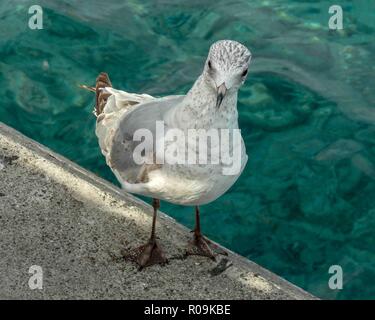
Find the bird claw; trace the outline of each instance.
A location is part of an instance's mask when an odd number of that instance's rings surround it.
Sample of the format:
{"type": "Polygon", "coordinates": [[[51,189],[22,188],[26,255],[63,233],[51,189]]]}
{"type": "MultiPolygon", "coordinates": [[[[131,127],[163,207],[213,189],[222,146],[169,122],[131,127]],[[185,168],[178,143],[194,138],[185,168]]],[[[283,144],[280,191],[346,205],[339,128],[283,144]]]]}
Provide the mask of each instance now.
{"type": "Polygon", "coordinates": [[[150,239],[148,243],[131,250],[123,255],[125,258],[134,262],[138,264],[140,270],[146,267],[151,266],[157,264],[165,265],[168,261],[163,251],[158,243],[155,239],[150,239]]]}
{"type": "Polygon", "coordinates": [[[227,253],[209,240],[204,237],[201,235],[194,235],[194,238],[188,243],[188,247],[186,251],[186,255],[196,255],[205,256],[215,261],[216,260],[215,253],[225,255],[227,255],[227,253]]]}
{"type": "Polygon", "coordinates": [[[221,255],[228,256],[228,252],[223,249],[219,246],[210,240],[209,239],[205,239],[208,244],[212,250],[216,253],[221,255]]]}

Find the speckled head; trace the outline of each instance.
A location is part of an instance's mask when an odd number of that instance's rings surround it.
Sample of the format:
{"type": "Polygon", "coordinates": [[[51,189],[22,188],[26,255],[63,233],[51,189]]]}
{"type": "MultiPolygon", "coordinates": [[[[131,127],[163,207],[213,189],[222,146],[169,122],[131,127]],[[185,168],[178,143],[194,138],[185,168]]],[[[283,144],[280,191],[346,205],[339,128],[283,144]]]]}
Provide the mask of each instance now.
{"type": "Polygon", "coordinates": [[[228,89],[229,90],[238,90],[239,88],[244,82],[247,76],[249,66],[251,59],[251,53],[245,46],[238,42],[230,40],[223,40],[216,42],[211,46],[205,66],[203,75],[204,75],[206,81],[216,88],[218,94],[217,103],[217,107],[219,107],[228,89]]]}

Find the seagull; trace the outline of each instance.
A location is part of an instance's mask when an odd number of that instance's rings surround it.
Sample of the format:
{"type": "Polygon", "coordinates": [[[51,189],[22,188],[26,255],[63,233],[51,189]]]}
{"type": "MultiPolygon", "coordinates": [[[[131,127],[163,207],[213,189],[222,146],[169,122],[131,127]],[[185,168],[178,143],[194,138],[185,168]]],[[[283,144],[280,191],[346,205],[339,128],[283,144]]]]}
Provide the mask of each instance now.
{"type": "Polygon", "coordinates": [[[174,130],[184,134],[194,131],[200,132],[230,131],[229,136],[233,138],[235,130],[239,133],[237,103],[238,90],[246,80],[251,59],[251,53],[243,44],[230,40],[221,40],[211,45],[202,73],[186,95],[176,95],[161,97],[154,97],[147,94],[139,94],[118,90],[113,87],[107,73],[101,72],[97,78],[95,87],[80,86],[96,93],[96,100],[94,112],[96,116],[96,133],[101,151],[108,165],[126,192],[142,195],[152,198],[153,214],[151,234],[147,243],[131,250],[128,256],[142,268],[157,264],[163,265],[168,262],[165,254],[156,237],[156,225],[157,213],[160,207],[160,200],[182,205],[195,207],[195,225],[193,238],[188,244],[185,254],[205,256],[215,260],[216,253],[226,253],[204,236],[201,231],[199,206],[209,203],[223,195],[236,181],[243,171],[248,159],[242,135],[223,152],[239,155],[235,160],[239,162],[239,170],[230,174],[224,174],[224,169],[228,166],[228,162],[215,156],[213,150],[218,150],[225,140],[223,135],[217,135],[218,139],[207,139],[207,147],[197,150],[196,137],[184,139],[167,139],[167,135],[174,130]],[[138,130],[145,130],[150,133],[151,145],[143,150],[143,159],[149,160],[142,162],[136,161],[135,152],[144,141],[136,137],[138,130]],[[190,152],[201,160],[200,154],[205,152],[209,155],[202,162],[176,161],[168,161],[177,153],[167,151],[180,149],[183,156],[190,152]]]}

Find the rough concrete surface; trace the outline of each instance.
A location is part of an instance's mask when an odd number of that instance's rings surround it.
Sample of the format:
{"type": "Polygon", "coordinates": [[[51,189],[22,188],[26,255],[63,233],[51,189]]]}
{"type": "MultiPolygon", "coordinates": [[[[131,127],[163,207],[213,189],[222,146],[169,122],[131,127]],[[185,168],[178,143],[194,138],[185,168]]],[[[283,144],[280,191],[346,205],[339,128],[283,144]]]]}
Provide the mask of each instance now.
{"type": "Polygon", "coordinates": [[[154,266],[139,272],[134,264],[123,260],[122,251],[125,247],[139,245],[145,242],[149,235],[152,211],[150,206],[64,158],[6,126],[0,122],[0,299],[314,299],[314,297],[252,262],[229,251],[228,259],[232,265],[226,269],[219,267],[226,264],[223,256],[216,262],[200,257],[184,257],[185,246],[191,235],[188,230],[164,214],[160,214],[157,226],[160,241],[170,261],[167,266],[154,266]],[[30,277],[29,268],[33,265],[41,266],[43,271],[43,290],[30,290],[28,283],[30,277]]]}

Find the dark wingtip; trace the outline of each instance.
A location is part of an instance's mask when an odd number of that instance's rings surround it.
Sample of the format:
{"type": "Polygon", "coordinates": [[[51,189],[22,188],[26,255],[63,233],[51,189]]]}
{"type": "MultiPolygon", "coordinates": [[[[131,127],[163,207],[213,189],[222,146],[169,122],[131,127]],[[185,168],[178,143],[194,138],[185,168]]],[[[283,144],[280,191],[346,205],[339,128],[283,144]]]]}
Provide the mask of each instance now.
{"type": "Polygon", "coordinates": [[[102,113],[106,103],[109,96],[109,94],[100,89],[107,87],[112,87],[112,86],[111,82],[107,73],[103,72],[101,72],[98,76],[96,80],[96,87],[95,85],[96,96],[95,115],[98,116],[102,113]]]}

